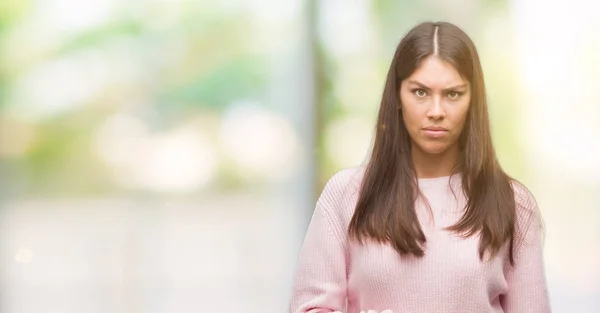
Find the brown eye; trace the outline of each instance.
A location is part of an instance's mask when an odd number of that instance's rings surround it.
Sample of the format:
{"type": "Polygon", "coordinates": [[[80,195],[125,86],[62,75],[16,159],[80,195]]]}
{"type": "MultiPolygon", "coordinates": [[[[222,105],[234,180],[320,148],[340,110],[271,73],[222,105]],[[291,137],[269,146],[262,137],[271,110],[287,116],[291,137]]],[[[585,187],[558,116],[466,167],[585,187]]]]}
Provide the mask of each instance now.
{"type": "Polygon", "coordinates": [[[454,91],[448,93],[448,98],[452,99],[450,100],[455,100],[459,98],[461,95],[461,93],[454,91]]]}
{"type": "Polygon", "coordinates": [[[421,89],[417,89],[413,91],[416,96],[421,98],[426,96],[427,94],[425,90],[421,89]]]}

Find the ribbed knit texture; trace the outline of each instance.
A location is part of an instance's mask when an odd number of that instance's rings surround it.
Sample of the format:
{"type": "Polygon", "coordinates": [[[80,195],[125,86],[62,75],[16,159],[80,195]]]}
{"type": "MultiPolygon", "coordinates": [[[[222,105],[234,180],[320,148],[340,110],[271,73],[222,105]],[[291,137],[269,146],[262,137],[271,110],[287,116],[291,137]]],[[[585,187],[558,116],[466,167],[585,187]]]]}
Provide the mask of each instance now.
{"type": "Polygon", "coordinates": [[[388,309],[396,313],[472,312],[477,313],[545,313],[550,311],[543,261],[540,220],[535,199],[521,184],[514,184],[517,207],[517,237],[515,249],[515,267],[510,266],[506,245],[493,259],[480,260],[478,254],[479,237],[474,236],[465,239],[442,229],[454,223],[461,217],[466,200],[461,189],[460,175],[419,180],[419,185],[431,208],[431,212],[423,201],[417,201],[416,210],[427,239],[425,254],[422,258],[401,256],[389,245],[382,245],[367,241],[363,246],[348,239],[347,229],[354,211],[364,170],[360,168],[342,170],[330,179],[319,198],[302,247],[293,284],[290,312],[309,312],[314,313],[338,311],[352,313],[371,310],[378,312],[388,309]]]}

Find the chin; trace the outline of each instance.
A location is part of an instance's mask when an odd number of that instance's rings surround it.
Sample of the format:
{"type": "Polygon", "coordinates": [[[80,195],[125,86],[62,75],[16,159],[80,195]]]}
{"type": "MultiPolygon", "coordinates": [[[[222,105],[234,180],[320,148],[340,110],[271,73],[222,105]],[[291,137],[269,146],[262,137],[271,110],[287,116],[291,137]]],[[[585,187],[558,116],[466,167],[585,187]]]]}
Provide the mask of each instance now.
{"type": "Polygon", "coordinates": [[[437,154],[441,154],[448,150],[446,149],[449,148],[445,145],[441,145],[437,144],[439,145],[420,145],[418,146],[421,151],[426,154],[436,155],[437,154]]]}

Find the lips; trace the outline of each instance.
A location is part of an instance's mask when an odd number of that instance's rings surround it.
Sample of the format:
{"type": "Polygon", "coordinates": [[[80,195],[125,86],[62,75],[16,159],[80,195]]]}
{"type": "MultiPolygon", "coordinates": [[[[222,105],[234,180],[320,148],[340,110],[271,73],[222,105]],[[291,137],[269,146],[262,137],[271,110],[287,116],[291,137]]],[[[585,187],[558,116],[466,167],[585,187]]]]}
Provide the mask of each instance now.
{"type": "Polygon", "coordinates": [[[439,126],[431,126],[429,127],[423,128],[424,130],[431,131],[446,131],[447,133],[447,129],[444,128],[439,126]]]}
{"type": "Polygon", "coordinates": [[[447,135],[448,134],[448,130],[442,127],[438,126],[432,126],[428,127],[422,128],[426,137],[433,138],[441,138],[447,135]]]}

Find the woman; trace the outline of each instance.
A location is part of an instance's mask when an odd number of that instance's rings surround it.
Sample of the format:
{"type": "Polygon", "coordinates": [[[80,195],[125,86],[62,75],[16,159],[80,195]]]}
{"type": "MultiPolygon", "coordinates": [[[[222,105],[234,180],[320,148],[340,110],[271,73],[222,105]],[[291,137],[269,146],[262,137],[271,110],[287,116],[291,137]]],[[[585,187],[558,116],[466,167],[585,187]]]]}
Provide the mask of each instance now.
{"type": "Polygon", "coordinates": [[[301,251],[292,291],[291,312],[396,312],[478,312],[542,313],[550,311],[541,245],[541,224],[535,199],[525,187],[509,177],[500,167],[492,145],[483,75],[477,51],[469,37],[457,27],[448,23],[423,23],[414,28],[401,40],[389,69],[379,112],[374,146],[370,160],[363,168],[341,170],[330,179],[319,198],[301,251]]]}

